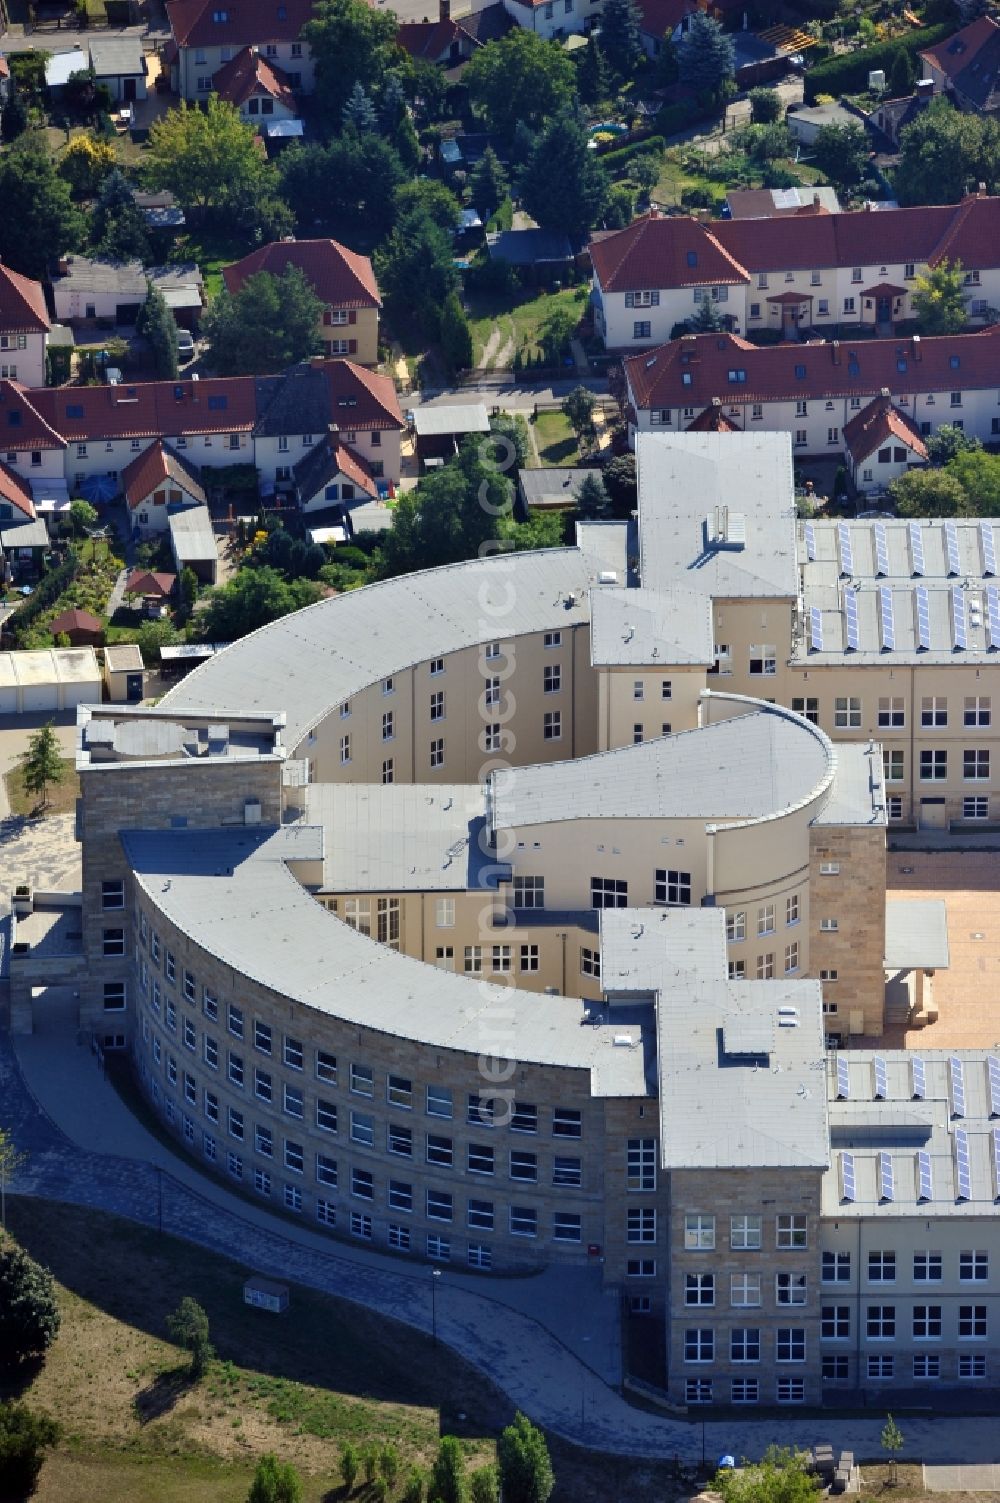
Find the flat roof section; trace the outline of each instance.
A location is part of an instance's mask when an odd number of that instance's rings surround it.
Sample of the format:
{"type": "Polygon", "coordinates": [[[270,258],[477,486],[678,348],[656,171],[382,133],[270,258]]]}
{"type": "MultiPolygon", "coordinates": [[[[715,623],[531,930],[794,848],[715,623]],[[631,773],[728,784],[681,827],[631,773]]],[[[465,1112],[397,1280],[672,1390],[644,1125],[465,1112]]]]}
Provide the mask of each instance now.
{"type": "Polygon", "coordinates": [[[0,654],[0,684],[10,687],[16,685],[28,687],[62,683],[76,683],[99,684],[101,676],[94,648],[59,648],[31,651],[17,651],[0,654]]]}
{"type": "Polygon", "coordinates": [[[481,403],[422,405],[414,408],[414,428],[418,438],[456,434],[488,433],[490,428],[488,412],[485,405],[481,403]]]}
{"type": "Polygon", "coordinates": [[[930,971],[947,969],[950,963],[945,902],[940,899],[916,900],[912,901],[887,899],[885,919],[885,968],[890,971],[919,969],[930,971]]]}
{"type": "Polygon", "coordinates": [[[599,584],[591,594],[591,662],[596,666],[655,666],[658,660],[666,667],[688,664],[708,667],[714,664],[714,642],[711,600],[707,595],[677,586],[658,592],[639,588],[627,589],[599,584]]]}

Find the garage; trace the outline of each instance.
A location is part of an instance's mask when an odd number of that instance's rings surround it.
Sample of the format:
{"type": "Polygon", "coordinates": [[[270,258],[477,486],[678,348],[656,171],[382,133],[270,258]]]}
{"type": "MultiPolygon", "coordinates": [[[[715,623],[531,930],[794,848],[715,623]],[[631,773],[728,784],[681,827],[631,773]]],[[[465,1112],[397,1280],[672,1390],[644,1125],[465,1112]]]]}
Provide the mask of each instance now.
{"type": "Polygon", "coordinates": [[[81,704],[100,703],[102,697],[101,674],[93,647],[0,653],[0,714],[38,716],[70,710],[81,704]]]}

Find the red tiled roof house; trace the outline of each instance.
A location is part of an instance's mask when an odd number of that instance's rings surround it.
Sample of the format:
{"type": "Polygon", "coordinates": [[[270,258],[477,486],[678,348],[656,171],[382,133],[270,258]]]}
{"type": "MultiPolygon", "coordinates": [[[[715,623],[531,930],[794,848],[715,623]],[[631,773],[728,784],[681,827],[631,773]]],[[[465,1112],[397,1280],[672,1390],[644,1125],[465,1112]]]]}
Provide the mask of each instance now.
{"type": "Polygon", "coordinates": [[[206,504],[206,495],[197,470],[183,456],[162,440],[157,439],[127,465],[120,478],[133,530],[144,538],[167,531],[169,510],[206,504]]]}
{"type": "Polygon", "coordinates": [[[261,54],[257,46],[243,49],[220,68],[213,78],[213,87],[218,96],[235,107],[245,122],[255,125],[266,119],[279,120],[297,118],[299,112],[295,93],[284,70],[261,54]]]}
{"type": "Polygon", "coordinates": [[[68,639],[71,646],[97,646],[103,643],[104,627],[101,619],[81,609],[71,608],[62,612],[52,619],[48,627],[54,638],[65,635],[68,639]]]}
{"type": "Polygon", "coordinates": [[[373,366],[377,363],[379,318],[382,302],[370,259],[352,251],[332,239],[297,240],[287,239],[262,246],[238,262],[224,268],[223,275],[229,293],[236,293],[251,276],[264,271],[278,277],[291,265],[301,270],[323,305],[320,331],[327,356],[345,355],[362,365],[373,366]]]}
{"type": "Polygon", "coordinates": [[[246,49],[256,48],[264,61],[280,72],[291,91],[311,93],[315,76],[308,46],[300,37],[302,27],[313,15],[311,0],[167,0],[166,9],[174,47],[170,49],[172,81],[181,97],[189,101],[205,100],[215,88],[216,74],[246,49]]]}
{"type": "Polygon", "coordinates": [[[843,433],[845,457],[849,473],[857,489],[865,493],[877,493],[912,467],[926,464],[928,455],[924,440],[914,422],[903,411],[893,406],[888,388],[883,388],[877,397],[847,423],[843,433]]]}
{"type": "Polygon", "coordinates": [[[770,329],[794,340],[807,331],[830,334],[839,326],[857,324],[885,335],[913,315],[912,295],[919,275],[943,260],[960,261],[964,269],[970,321],[985,318],[990,307],[1000,305],[1000,198],[976,195],[956,205],[928,206],[883,212],[858,211],[779,218],[707,221],[650,214],[591,244],[595,325],[608,348],[626,350],[656,345],[669,338],[674,327],[694,317],[703,299],[716,303],[725,326],[738,335],[770,329]]]}
{"type": "Polygon", "coordinates": [[[41,284],[16,273],[0,262],[0,377],[12,379],[30,386],[42,386],[45,382],[45,353],[50,321],[41,284]]]}

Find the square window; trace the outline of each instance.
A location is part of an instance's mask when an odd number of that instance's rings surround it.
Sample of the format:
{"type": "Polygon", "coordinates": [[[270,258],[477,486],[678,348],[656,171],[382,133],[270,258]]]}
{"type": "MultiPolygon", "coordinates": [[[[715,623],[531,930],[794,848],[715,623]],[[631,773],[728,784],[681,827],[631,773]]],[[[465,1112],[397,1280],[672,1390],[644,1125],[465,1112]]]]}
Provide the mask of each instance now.
{"type": "Polygon", "coordinates": [[[709,1251],[715,1249],[715,1216],[695,1212],[685,1214],[685,1224],[684,1245],[687,1250],[709,1251]]]}

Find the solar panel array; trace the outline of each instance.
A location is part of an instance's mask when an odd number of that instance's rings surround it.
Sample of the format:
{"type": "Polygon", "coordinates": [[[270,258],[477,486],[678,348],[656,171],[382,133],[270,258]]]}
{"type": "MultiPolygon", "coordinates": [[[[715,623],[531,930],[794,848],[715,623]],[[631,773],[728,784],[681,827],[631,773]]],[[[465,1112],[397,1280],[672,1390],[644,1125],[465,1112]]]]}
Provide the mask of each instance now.
{"type": "Polygon", "coordinates": [[[924,1061],[918,1056],[913,1056],[911,1060],[912,1080],[912,1097],[923,1101],[926,1097],[926,1075],[924,1061]]]}
{"type": "Polygon", "coordinates": [[[894,1197],[894,1175],[892,1157],[888,1152],[880,1151],[877,1155],[877,1167],[879,1186],[879,1199],[885,1201],[892,1201],[894,1197]]]}
{"type": "Polygon", "coordinates": [[[879,1100],[886,1100],[888,1095],[887,1072],[884,1058],[876,1055],[873,1060],[874,1084],[874,1099],[879,1100]]]}
{"type": "Polygon", "coordinates": [[[988,587],[987,592],[988,626],[988,644],[992,648],[1000,651],[1000,591],[995,587],[988,587]]]}
{"type": "Polygon", "coordinates": [[[958,576],[961,572],[961,566],[957,528],[954,522],[949,520],[944,522],[944,528],[949,574],[958,576]]]}
{"type": "Polygon", "coordinates": [[[836,1064],[837,1072],[837,1098],[845,1100],[850,1099],[850,1084],[849,1063],[845,1057],[838,1055],[836,1064]]]}
{"type": "Polygon", "coordinates": [[[957,1185],[957,1197],[961,1199],[971,1199],[972,1188],[971,1183],[971,1165],[969,1149],[968,1135],[965,1129],[957,1128],[954,1133],[955,1161],[957,1185]]]}
{"type": "Polygon", "coordinates": [[[962,1117],[966,1116],[966,1105],[963,1061],[956,1056],[951,1056],[948,1061],[952,1112],[953,1116],[962,1117]]]}
{"type": "Polygon", "coordinates": [[[882,647],[887,650],[893,650],[895,646],[895,634],[893,604],[893,597],[891,589],[883,586],[879,588],[880,614],[882,647]]]}
{"type": "Polygon", "coordinates": [[[850,531],[847,522],[838,522],[837,531],[841,575],[852,576],[854,572],[853,561],[853,552],[850,531]]]}
{"type": "Polygon", "coordinates": [[[992,522],[983,519],[980,523],[980,533],[983,561],[983,570],[985,575],[996,576],[998,572],[994,532],[992,522]]]}
{"type": "Polygon", "coordinates": [[[812,607],[810,611],[810,639],[812,650],[823,651],[823,632],[822,611],[816,607],[812,607]]]}
{"type": "Polygon", "coordinates": [[[910,522],[908,526],[909,541],[913,574],[920,576],[925,575],[925,561],[922,532],[920,524],[915,522],[910,522]]]}
{"type": "Polygon", "coordinates": [[[876,557],[876,575],[889,576],[889,563],[887,539],[884,523],[877,521],[874,525],[874,533],[876,557]]]}
{"type": "Polygon", "coordinates": [[[847,646],[856,651],[860,645],[860,637],[857,596],[852,589],[846,589],[844,599],[846,623],[847,646]]]}
{"type": "Polygon", "coordinates": [[[915,591],[917,622],[917,636],[918,646],[923,649],[930,649],[930,618],[928,589],[924,586],[918,586],[915,591]]]}
{"type": "Polygon", "coordinates": [[[1000,1117],[1000,1057],[989,1055],[987,1061],[989,1098],[990,1102],[990,1117],[1000,1117]]]}
{"type": "Polygon", "coordinates": [[[931,1156],[929,1152],[922,1150],[917,1153],[917,1166],[918,1200],[933,1200],[933,1185],[931,1156]]]}
{"type": "Polygon", "coordinates": [[[856,1199],[856,1178],[854,1157],[852,1153],[845,1152],[840,1155],[842,1198],[853,1203],[856,1199]]]}
{"type": "Polygon", "coordinates": [[[968,647],[968,636],[966,606],[965,596],[962,588],[956,586],[951,589],[952,616],[954,644],[955,648],[964,649],[968,647]]]}
{"type": "Polygon", "coordinates": [[[815,561],[817,556],[816,549],[816,538],[814,526],[812,522],[806,522],[804,532],[806,551],[808,560],[815,561]]]}

